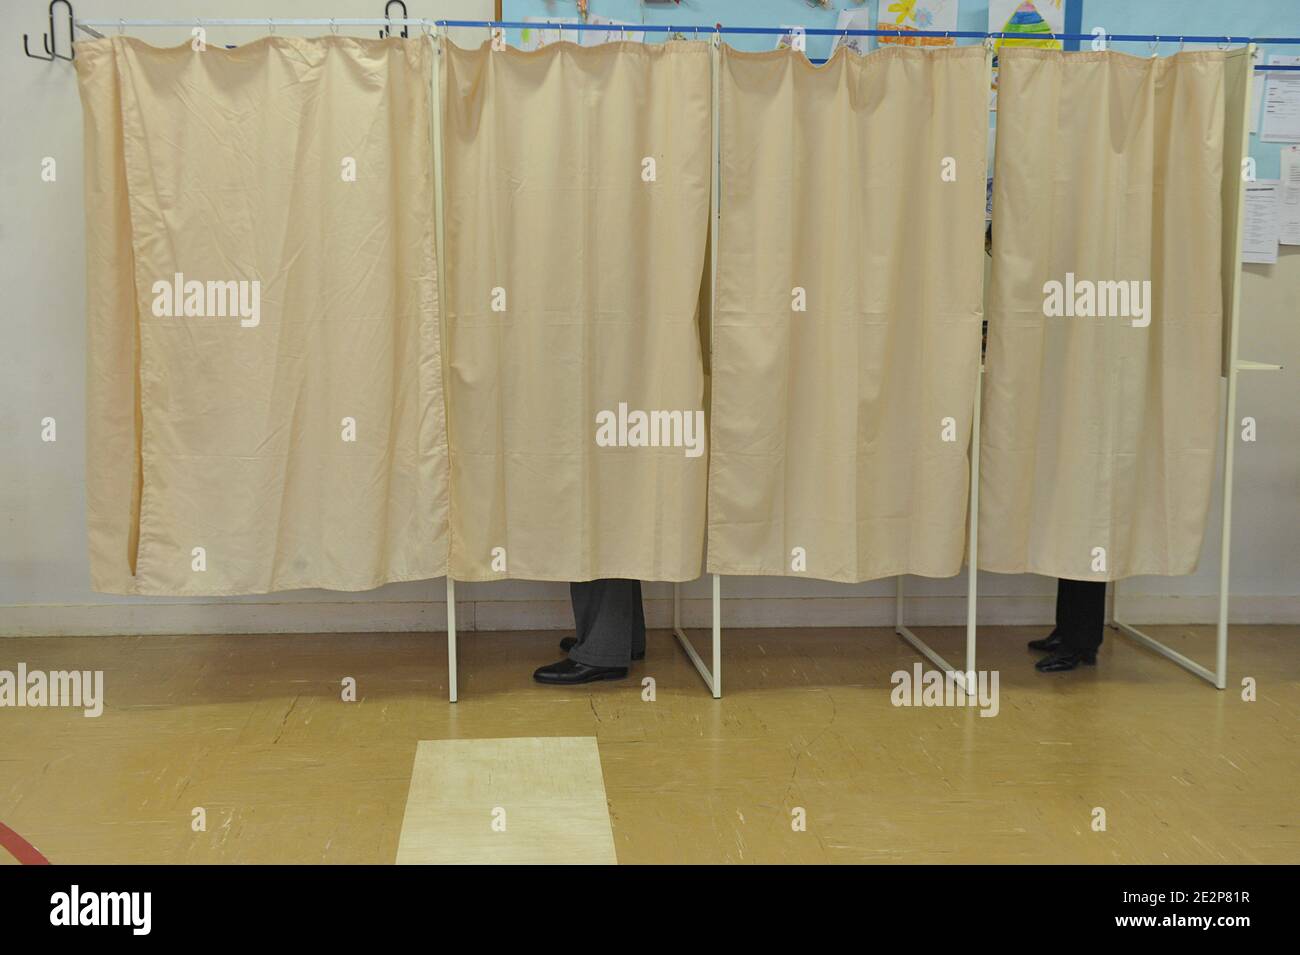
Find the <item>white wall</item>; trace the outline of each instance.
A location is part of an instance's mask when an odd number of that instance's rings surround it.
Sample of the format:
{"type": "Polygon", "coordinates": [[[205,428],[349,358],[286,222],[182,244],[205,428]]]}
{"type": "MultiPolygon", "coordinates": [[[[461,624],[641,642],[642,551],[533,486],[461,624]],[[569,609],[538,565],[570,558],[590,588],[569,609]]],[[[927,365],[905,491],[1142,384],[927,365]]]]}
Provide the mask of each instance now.
{"type": "MultiPolygon", "coordinates": [[[[46,27],[44,1],[19,0],[0,11],[0,209],[0,298],[5,346],[0,351],[0,634],[422,630],[446,626],[443,581],[394,585],[365,595],[299,592],[262,597],[192,600],[124,598],[93,594],[89,588],[84,525],[84,263],[80,105],[70,64],[30,61],[21,52],[21,33],[30,33],[37,46],[46,27]],[[40,421],[48,415],[57,419],[58,442],[40,441],[40,421]],[[58,162],[57,182],[42,183],[39,164],[48,155],[58,162]]],[[[1300,455],[1300,402],[1294,370],[1300,303],[1300,248],[1273,267],[1246,267],[1242,357],[1286,363],[1287,372],[1242,377],[1239,414],[1258,418],[1260,442],[1238,446],[1233,564],[1233,620],[1244,622],[1300,622],[1300,455]]],[[[850,586],[796,580],[726,578],[724,623],[730,626],[886,624],[892,621],[892,581],[850,586]]],[[[79,0],[77,15],[86,18],[293,17],[373,17],[383,10],[379,0],[79,0]]],[[[466,629],[546,628],[572,626],[564,585],[512,582],[459,586],[459,624],[466,629]]],[[[1122,586],[1125,617],[1144,622],[1210,622],[1216,614],[1218,536],[1217,501],[1200,571],[1187,579],[1133,579],[1122,586]]],[[[988,623],[1037,623],[1051,620],[1053,581],[982,574],[980,619],[988,623]]],[[[964,578],[952,581],[909,580],[909,618],[919,625],[964,621],[964,578]]],[[[489,18],[492,0],[410,0],[412,16],[489,18]]],[[[701,581],[686,587],[686,619],[691,626],[708,623],[708,585],[701,581]]],[[[652,626],[663,626],[670,605],[667,585],[647,585],[647,608],[652,626]]],[[[241,42],[264,30],[211,28],[208,42],[241,42]]],[[[160,46],[186,40],[185,30],[134,30],[160,46]]],[[[485,31],[470,31],[458,41],[478,43],[485,31]]]]}

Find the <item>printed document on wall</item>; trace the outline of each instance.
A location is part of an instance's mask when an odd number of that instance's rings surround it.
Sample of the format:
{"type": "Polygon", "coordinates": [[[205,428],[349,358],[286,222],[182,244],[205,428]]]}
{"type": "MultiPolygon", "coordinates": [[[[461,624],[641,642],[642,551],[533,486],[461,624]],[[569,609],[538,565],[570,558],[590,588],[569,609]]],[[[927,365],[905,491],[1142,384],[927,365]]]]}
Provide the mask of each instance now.
{"type": "Polygon", "coordinates": [[[1278,180],[1262,180],[1245,185],[1244,230],[1242,250],[1242,263],[1275,264],[1278,256],[1280,184],[1278,180]]]}
{"type": "MultiPolygon", "coordinates": [[[[1300,142],[1300,72],[1268,72],[1266,76],[1260,139],[1264,142],[1300,142]]],[[[1269,55],[1268,66],[1300,66],[1300,56],[1284,55],[1269,55]]]]}
{"type": "Polygon", "coordinates": [[[1281,173],[1281,190],[1279,198],[1279,243],[1289,245],[1300,245],[1300,145],[1288,147],[1282,150],[1280,155],[1281,173]]]}

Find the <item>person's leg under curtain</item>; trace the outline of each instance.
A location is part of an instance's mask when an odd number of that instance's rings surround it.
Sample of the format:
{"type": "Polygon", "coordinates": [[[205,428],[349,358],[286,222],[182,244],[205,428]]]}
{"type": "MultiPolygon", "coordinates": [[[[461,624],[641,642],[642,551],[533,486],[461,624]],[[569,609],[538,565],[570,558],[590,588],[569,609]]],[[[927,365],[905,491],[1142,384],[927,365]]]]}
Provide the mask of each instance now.
{"type": "Polygon", "coordinates": [[[1066,610],[1068,603],[1068,598],[1064,596],[1064,591],[1067,581],[1059,578],[1055,608],[1055,625],[1049,636],[1032,640],[1028,642],[1029,649],[1041,652],[1051,652],[1061,648],[1063,635],[1068,625],[1066,610]]]}
{"type": "Polygon", "coordinates": [[[571,583],[571,597],[575,619],[577,643],[569,650],[569,659],[587,666],[628,668],[633,655],[642,656],[645,649],[645,621],[639,580],[615,579],[571,583]]]}
{"type": "Polygon", "coordinates": [[[1061,579],[1058,585],[1057,612],[1057,633],[1060,638],[1060,646],[1035,665],[1042,672],[1070,671],[1080,664],[1094,664],[1096,651],[1102,645],[1105,622],[1106,582],[1061,579]]]}

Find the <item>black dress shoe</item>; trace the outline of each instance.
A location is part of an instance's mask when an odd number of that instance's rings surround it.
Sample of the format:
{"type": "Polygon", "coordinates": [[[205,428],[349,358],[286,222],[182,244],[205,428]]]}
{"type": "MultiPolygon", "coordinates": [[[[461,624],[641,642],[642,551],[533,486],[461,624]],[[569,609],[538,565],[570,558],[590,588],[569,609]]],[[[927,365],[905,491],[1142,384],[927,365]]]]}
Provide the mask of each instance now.
{"type": "Polygon", "coordinates": [[[1096,651],[1089,650],[1079,651],[1061,648],[1051,653],[1035,664],[1036,669],[1042,672],[1063,672],[1072,670],[1081,664],[1088,665],[1096,665],[1096,651]]]}
{"type": "Polygon", "coordinates": [[[1045,638],[1032,640],[1028,642],[1028,648],[1032,650],[1044,652],[1051,652],[1060,648],[1062,644],[1062,639],[1055,629],[1045,638]]]}
{"type": "Polygon", "coordinates": [[[574,685],[603,680],[612,680],[626,678],[628,671],[626,667],[600,667],[588,666],[566,658],[556,663],[536,669],[532,677],[539,683],[555,685],[574,685]]]}
{"type": "MultiPolygon", "coordinates": [[[[570,636],[566,636],[561,639],[559,646],[562,651],[567,653],[576,645],[577,641],[576,637],[570,636]]],[[[630,658],[634,661],[639,661],[644,660],[645,652],[643,649],[640,653],[633,652],[630,658]]]]}

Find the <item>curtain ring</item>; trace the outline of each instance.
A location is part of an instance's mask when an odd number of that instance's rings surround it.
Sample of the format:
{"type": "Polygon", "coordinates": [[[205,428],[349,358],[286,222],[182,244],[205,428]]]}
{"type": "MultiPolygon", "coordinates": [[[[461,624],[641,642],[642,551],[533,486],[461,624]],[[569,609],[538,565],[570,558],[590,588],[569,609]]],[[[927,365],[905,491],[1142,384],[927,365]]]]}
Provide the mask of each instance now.
{"type": "Polygon", "coordinates": [[[1226,51],[1230,47],[1231,41],[1231,37],[1225,37],[1224,40],[1217,44],[1216,43],[1217,48],[1221,51],[1226,51]]]}
{"type": "Polygon", "coordinates": [[[1180,36],[1179,41],[1179,45],[1178,52],[1180,53],[1184,52],[1185,48],[1185,37],[1180,36]]]}
{"type": "Polygon", "coordinates": [[[1151,58],[1156,58],[1158,55],[1158,47],[1160,40],[1158,34],[1153,40],[1148,42],[1148,48],[1151,53],[1151,58]]]}
{"type": "Polygon", "coordinates": [[[272,18],[268,18],[268,32],[271,36],[275,34],[275,25],[272,18]]]}
{"type": "Polygon", "coordinates": [[[421,30],[423,34],[427,37],[432,35],[431,28],[427,20],[421,20],[421,30]]]}
{"type": "Polygon", "coordinates": [[[124,30],[125,24],[123,18],[118,18],[118,31],[119,35],[124,35],[124,30]]]}

